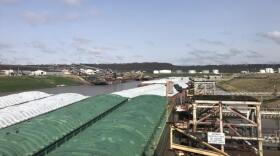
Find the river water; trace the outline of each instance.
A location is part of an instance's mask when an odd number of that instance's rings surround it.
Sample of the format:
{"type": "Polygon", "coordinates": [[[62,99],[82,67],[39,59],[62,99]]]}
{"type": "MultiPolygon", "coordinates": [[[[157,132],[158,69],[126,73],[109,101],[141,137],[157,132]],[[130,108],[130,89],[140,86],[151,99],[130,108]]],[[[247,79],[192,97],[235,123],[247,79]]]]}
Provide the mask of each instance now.
{"type": "MultiPolygon", "coordinates": [[[[101,94],[106,94],[110,93],[127,89],[136,88],[139,83],[140,85],[140,82],[138,81],[131,81],[124,83],[120,83],[109,85],[98,85],[94,86],[90,85],[72,86],[58,87],[53,88],[37,89],[35,90],[45,92],[50,94],[69,93],[77,93],[88,96],[93,96],[101,94]]],[[[0,91],[0,96],[8,95],[13,93],[1,93],[0,91]]]]}
{"type": "Polygon", "coordinates": [[[93,86],[89,85],[75,86],[59,87],[53,88],[39,89],[39,91],[41,91],[52,94],[65,93],[78,93],[83,95],[92,96],[98,95],[101,94],[106,94],[110,93],[127,89],[136,88],[137,86],[140,82],[138,81],[128,81],[130,82],[122,83],[118,83],[110,85],[97,85],[93,86]]]}

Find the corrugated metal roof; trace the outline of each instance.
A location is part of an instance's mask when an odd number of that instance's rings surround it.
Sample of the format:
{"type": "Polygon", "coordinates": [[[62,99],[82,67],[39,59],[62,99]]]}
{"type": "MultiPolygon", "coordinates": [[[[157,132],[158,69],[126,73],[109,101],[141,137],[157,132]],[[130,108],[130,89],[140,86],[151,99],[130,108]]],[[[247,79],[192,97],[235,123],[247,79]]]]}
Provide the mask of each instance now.
{"type": "Polygon", "coordinates": [[[50,96],[52,94],[43,93],[45,92],[35,91],[27,91],[29,92],[25,92],[14,94],[9,95],[0,97],[0,109],[14,105],[20,104],[25,102],[32,101],[38,99],[39,99],[50,96]]]}
{"type": "Polygon", "coordinates": [[[50,153],[50,155],[57,156],[73,155],[80,156],[80,155],[87,156],[97,155],[102,156],[125,156],[142,155],[145,151],[154,135],[156,131],[160,130],[164,127],[158,127],[162,122],[162,118],[165,113],[167,102],[167,98],[153,95],[149,96],[147,95],[143,95],[132,99],[127,102],[116,110],[109,114],[104,118],[100,120],[93,125],[77,135],[64,144],[57,148],[57,149],[50,153]]]}
{"type": "MultiPolygon", "coordinates": [[[[162,84],[152,84],[154,85],[149,85],[135,88],[122,91],[111,93],[114,94],[130,98],[132,98],[143,95],[151,95],[166,96],[166,86],[162,84]]],[[[168,96],[173,96],[179,92],[174,88],[173,89],[173,94],[168,94],[168,96]]]]}
{"type": "Polygon", "coordinates": [[[60,94],[53,96],[47,97],[43,99],[33,101],[29,102],[19,105],[15,105],[1,109],[0,110],[0,128],[3,128],[34,117],[54,110],[65,106],[81,100],[87,98],[87,96],[79,95],[81,94],[71,93],[62,93],[64,94],[60,94]]]}
{"type": "Polygon", "coordinates": [[[31,120],[20,123],[0,130],[0,155],[10,156],[14,156],[31,155],[46,147],[61,138],[68,134],[80,126],[86,123],[90,120],[95,118],[99,115],[105,112],[109,109],[119,104],[126,100],[126,98],[115,95],[101,95],[99,96],[93,97],[85,99],[76,103],[54,111],[31,119],[31,120]]]}

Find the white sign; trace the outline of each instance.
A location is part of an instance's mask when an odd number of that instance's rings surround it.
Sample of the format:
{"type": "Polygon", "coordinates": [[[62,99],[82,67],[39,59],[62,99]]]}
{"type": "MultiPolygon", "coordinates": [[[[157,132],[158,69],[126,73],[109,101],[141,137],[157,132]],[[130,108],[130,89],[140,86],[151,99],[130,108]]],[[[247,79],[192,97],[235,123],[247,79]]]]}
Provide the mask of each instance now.
{"type": "Polygon", "coordinates": [[[208,136],[207,134],[208,138],[208,143],[211,144],[217,144],[224,145],[225,143],[225,134],[223,133],[212,132],[208,132],[208,136]]]}

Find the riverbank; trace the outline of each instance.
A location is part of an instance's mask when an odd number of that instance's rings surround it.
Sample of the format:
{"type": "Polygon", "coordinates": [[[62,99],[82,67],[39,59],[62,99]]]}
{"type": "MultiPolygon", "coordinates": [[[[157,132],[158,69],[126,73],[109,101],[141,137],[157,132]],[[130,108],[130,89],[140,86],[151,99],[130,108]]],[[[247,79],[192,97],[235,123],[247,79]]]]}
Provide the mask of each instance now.
{"type": "Polygon", "coordinates": [[[38,77],[32,76],[24,76],[18,77],[6,76],[4,77],[0,77],[0,92],[13,92],[30,90],[46,88],[51,88],[59,86],[73,86],[85,84],[86,83],[77,78],[65,76],[36,76],[38,77]]]}

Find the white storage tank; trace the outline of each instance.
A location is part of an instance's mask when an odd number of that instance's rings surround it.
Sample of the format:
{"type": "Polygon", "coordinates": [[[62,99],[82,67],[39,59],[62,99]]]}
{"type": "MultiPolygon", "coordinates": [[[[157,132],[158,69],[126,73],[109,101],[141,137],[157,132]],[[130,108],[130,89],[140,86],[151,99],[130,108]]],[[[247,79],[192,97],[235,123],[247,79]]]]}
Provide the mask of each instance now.
{"type": "Polygon", "coordinates": [[[164,74],[171,74],[173,72],[170,70],[160,70],[159,73],[164,74]]]}
{"type": "Polygon", "coordinates": [[[153,74],[159,74],[159,70],[155,70],[154,69],[153,74]]]}
{"type": "Polygon", "coordinates": [[[209,70],[202,70],[202,73],[205,74],[209,74],[210,73],[209,70]]]}
{"type": "Polygon", "coordinates": [[[214,69],[212,70],[213,74],[219,74],[219,70],[218,69],[214,69]]]}
{"type": "Polygon", "coordinates": [[[264,69],[260,69],[259,73],[263,73],[262,74],[266,73],[266,70],[264,69]]]}
{"type": "Polygon", "coordinates": [[[188,73],[191,74],[196,74],[196,70],[189,70],[188,73]]]}
{"type": "Polygon", "coordinates": [[[265,69],[266,73],[274,73],[274,69],[272,68],[267,68],[265,69]]]}

